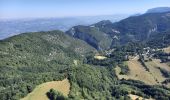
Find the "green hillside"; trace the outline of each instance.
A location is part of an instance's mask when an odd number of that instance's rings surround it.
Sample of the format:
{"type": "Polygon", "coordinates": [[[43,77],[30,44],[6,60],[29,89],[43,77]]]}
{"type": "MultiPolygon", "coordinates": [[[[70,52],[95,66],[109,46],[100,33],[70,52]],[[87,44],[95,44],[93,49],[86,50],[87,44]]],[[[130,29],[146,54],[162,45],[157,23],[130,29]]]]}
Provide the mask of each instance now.
{"type": "Polygon", "coordinates": [[[52,91],[48,91],[51,93],[50,98],[56,98],[57,95],[61,97],[67,99],[77,100],[82,99],[86,99],[91,100],[95,99],[98,100],[102,99],[119,100],[131,100],[129,96],[131,94],[137,95],[146,98],[153,98],[161,100],[166,100],[170,99],[170,91],[168,88],[161,86],[153,86],[147,85],[141,81],[118,79],[115,73],[115,69],[118,64],[124,71],[121,73],[127,73],[128,68],[122,64],[126,60],[125,57],[126,54],[132,52],[136,52],[139,48],[129,48],[128,45],[124,52],[119,48],[113,52],[107,59],[102,60],[98,60],[93,58],[95,54],[95,49],[91,47],[81,40],[75,39],[59,31],[48,31],[50,32],[45,32],[27,33],[16,36],[0,41],[0,76],[0,100],[17,100],[24,97],[29,93],[32,92],[35,87],[43,83],[53,81],[62,80],[68,78],[71,86],[70,91],[68,97],[62,97],[63,95],[60,93],[52,91]],[[127,50],[132,49],[132,51],[127,50]]]}
{"type": "Polygon", "coordinates": [[[18,100],[25,97],[35,89],[43,84],[43,83],[57,81],[66,79],[70,87],[69,89],[68,98],[58,91],[51,89],[47,94],[46,99],[48,95],[50,100],[54,100],[58,98],[66,100],[78,100],[82,99],[89,100],[131,100],[130,95],[147,99],[164,100],[170,100],[170,88],[168,87],[170,83],[169,74],[169,65],[170,60],[169,58],[170,54],[163,51],[162,49],[170,45],[170,17],[168,12],[166,13],[158,13],[146,14],[138,16],[133,16],[116,23],[105,20],[89,26],[76,26],[67,31],[66,33],[59,31],[38,32],[26,33],[11,37],[0,41],[0,100],[18,100]],[[147,76],[154,80],[154,84],[148,84],[149,82],[147,76]],[[157,79],[154,75],[158,75],[162,80],[157,79]],[[96,57],[104,57],[104,59],[100,59],[96,57]],[[127,76],[124,78],[120,78],[120,76],[127,76]],[[115,71],[118,67],[119,71],[115,71]],[[151,71],[155,69],[155,72],[151,71]]]}
{"type": "Polygon", "coordinates": [[[95,48],[99,50],[109,49],[112,42],[112,37],[111,37],[107,34],[99,30],[100,29],[93,26],[76,26],[74,27],[68,31],[67,30],[67,34],[69,34],[69,35],[80,39],[83,40],[95,48]]]}
{"type": "Polygon", "coordinates": [[[165,12],[163,13],[148,13],[137,16],[132,16],[115,23],[113,23],[107,20],[105,20],[89,26],[76,26],[70,29],[67,33],[68,34],[76,38],[78,38],[86,42],[92,46],[99,50],[107,49],[110,47],[114,47],[114,46],[127,44],[129,42],[145,42],[149,39],[152,38],[153,35],[162,33],[167,32],[170,30],[170,14],[169,12],[165,12]]]}
{"type": "Polygon", "coordinates": [[[44,82],[49,81],[62,79],[63,78],[67,76],[59,71],[64,70],[68,68],[72,65],[74,60],[81,60],[83,57],[83,55],[89,52],[95,52],[96,50],[82,41],[77,39],[74,39],[70,37],[62,32],[58,31],[51,31],[49,32],[42,32],[30,33],[26,33],[16,36],[0,41],[0,94],[0,98],[1,100],[12,99],[17,99],[24,96],[29,92],[37,85],[44,82]]]}

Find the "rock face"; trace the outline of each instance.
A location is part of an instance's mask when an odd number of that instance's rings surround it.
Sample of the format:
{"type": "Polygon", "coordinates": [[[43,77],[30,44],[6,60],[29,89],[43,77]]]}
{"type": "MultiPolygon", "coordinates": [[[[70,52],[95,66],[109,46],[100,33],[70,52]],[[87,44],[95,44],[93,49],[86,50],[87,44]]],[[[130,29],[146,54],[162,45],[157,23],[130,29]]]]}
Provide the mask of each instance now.
{"type": "Polygon", "coordinates": [[[73,37],[78,38],[86,42],[95,48],[99,50],[108,49],[116,45],[121,45],[125,44],[129,42],[143,42],[150,39],[154,34],[156,34],[169,31],[170,29],[170,12],[165,12],[163,13],[148,13],[138,16],[132,16],[130,17],[115,23],[113,23],[107,20],[105,20],[89,26],[76,26],[72,28],[68,31],[66,33],[73,37]]]}

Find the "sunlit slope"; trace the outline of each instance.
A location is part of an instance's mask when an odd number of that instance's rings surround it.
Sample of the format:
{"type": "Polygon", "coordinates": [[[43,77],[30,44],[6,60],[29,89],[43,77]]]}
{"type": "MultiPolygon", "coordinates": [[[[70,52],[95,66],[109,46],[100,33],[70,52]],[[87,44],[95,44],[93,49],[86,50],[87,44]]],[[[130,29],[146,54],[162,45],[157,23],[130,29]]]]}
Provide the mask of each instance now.
{"type": "Polygon", "coordinates": [[[21,99],[22,100],[49,100],[46,94],[50,89],[53,89],[60,92],[65,96],[68,96],[70,89],[70,84],[68,79],[65,79],[61,81],[56,81],[48,82],[41,84],[37,86],[36,87],[32,92],[28,94],[25,98],[21,99]]]}

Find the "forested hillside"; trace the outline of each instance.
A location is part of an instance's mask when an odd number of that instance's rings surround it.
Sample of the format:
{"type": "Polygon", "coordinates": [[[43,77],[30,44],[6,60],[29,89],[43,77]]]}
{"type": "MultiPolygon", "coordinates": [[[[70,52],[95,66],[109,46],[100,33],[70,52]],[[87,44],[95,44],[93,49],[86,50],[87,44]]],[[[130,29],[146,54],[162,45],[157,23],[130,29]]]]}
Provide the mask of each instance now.
{"type": "Polygon", "coordinates": [[[153,35],[167,32],[168,33],[170,29],[170,14],[169,12],[165,12],[163,13],[148,13],[141,15],[137,16],[133,16],[120,21],[115,23],[113,23],[109,21],[102,21],[98,23],[94,24],[90,26],[77,26],[70,29],[67,33],[72,36],[80,39],[83,40],[97,49],[106,49],[111,48],[118,45],[122,45],[127,43],[130,42],[144,42],[148,39],[152,38],[153,35]],[[84,29],[81,28],[85,27],[84,28],[84,29]],[[100,35],[97,34],[101,33],[100,34],[100,35]],[[84,35],[79,35],[82,34],[84,35]]]}
{"type": "Polygon", "coordinates": [[[30,93],[36,93],[32,90],[38,91],[37,87],[41,86],[48,87],[43,85],[49,82],[57,82],[65,79],[68,85],[69,84],[66,95],[63,94],[53,88],[43,95],[50,100],[78,100],[82,99],[93,100],[131,100],[133,96],[145,99],[166,100],[170,100],[170,56],[168,47],[170,46],[170,12],[165,13],[148,13],[138,16],[133,16],[115,23],[105,20],[89,26],[78,25],[73,27],[65,33],[60,31],[34,32],[23,33],[0,41],[0,100],[18,100],[25,97],[30,93]]]}
{"type": "MultiPolygon", "coordinates": [[[[62,32],[58,31],[48,31],[50,32],[45,32],[27,33],[16,36],[0,41],[0,66],[1,70],[0,77],[0,100],[17,100],[24,97],[29,93],[33,91],[35,87],[43,83],[53,81],[62,80],[67,78],[70,83],[70,92],[67,98],[57,91],[49,90],[48,95],[49,99],[54,100],[55,97],[66,99],[71,99],[75,100],[80,99],[90,99],[88,100],[97,99],[116,99],[131,100],[130,96],[131,94],[140,96],[144,98],[153,98],[159,100],[166,100],[170,99],[170,89],[166,87],[153,85],[155,86],[148,85],[140,81],[134,80],[127,80],[123,79],[119,80],[116,74],[115,70],[116,66],[120,66],[122,70],[122,74],[128,73],[128,69],[127,66],[124,66],[123,62],[128,60],[126,56],[127,54],[131,55],[142,52],[143,45],[133,43],[123,47],[117,47],[114,52],[111,52],[111,55],[106,57],[106,59],[100,60],[94,58],[96,51],[94,48],[88,45],[84,42],[80,40],[70,37],[62,32]]],[[[100,52],[104,55],[105,53],[100,52]]]]}
{"type": "Polygon", "coordinates": [[[67,69],[72,65],[74,60],[78,60],[82,59],[84,54],[90,52],[95,52],[95,48],[91,47],[84,42],[80,40],[71,38],[60,31],[50,31],[52,32],[47,32],[27,33],[16,36],[0,41],[0,73],[0,82],[0,96],[1,100],[12,99],[16,99],[20,98],[24,96],[28,93],[31,92],[34,87],[39,84],[47,81],[58,80],[65,78],[67,76],[59,71],[67,69]]]}

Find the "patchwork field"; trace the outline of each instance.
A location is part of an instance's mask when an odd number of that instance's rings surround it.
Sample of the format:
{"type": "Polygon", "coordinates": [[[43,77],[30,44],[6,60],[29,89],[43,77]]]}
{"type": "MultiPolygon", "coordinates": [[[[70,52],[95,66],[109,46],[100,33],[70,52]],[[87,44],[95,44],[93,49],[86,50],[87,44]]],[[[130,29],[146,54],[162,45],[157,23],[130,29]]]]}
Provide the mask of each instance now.
{"type": "Polygon", "coordinates": [[[116,67],[116,73],[119,79],[123,79],[121,78],[128,79],[138,80],[142,81],[147,84],[152,85],[161,85],[161,81],[162,82],[166,79],[162,74],[159,68],[159,67],[168,71],[170,71],[170,66],[168,64],[164,63],[160,63],[160,60],[158,59],[154,59],[151,61],[145,62],[146,65],[149,70],[150,71],[146,71],[145,69],[137,59],[138,59],[136,56],[135,58],[128,61],[127,62],[128,66],[130,71],[128,75],[120,75],[119,73],[121,72],[121,68],[120,67],[116,67]]]}
{"type": "Polygon", "coordinates": [[[150,72],[146,71],[145,69],[137,59],[132,59],[134,60],[127,61],[128,66],[130,71],[128,75],[118,75],[119,80],[120,79],[125,78],[123,79],[128,79],[139,80],[145,82],[147,84],[152,85],[157,84],[157,83],[153,76],[150,72]]]}
{"type": "Polygon", "coordinates": [[[46,95],[46,94],[49,90],[53,88],[53,89],[62,93],[64,94],[62,95],[68,96],[70,89],[70,84],[68,79],[65,79],[61,81],[56,81],[48,82],[41,84],[38,86],[29,94],[24,98],[20,100],[49,100],[47,96],[46,95]]]}

